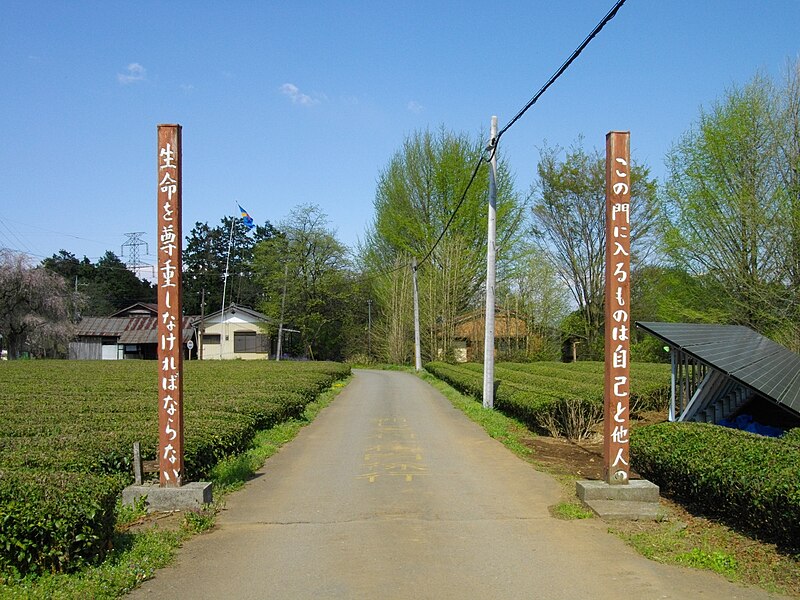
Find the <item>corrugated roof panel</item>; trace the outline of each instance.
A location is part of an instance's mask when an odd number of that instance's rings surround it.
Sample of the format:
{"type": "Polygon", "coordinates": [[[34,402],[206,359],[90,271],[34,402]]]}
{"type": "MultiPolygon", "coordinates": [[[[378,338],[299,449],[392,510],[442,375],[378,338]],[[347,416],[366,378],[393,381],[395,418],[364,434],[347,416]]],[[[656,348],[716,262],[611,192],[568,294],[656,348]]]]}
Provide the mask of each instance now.
{"type": "Polygon", "coordinates": [[[761,395],[800,414],[800,356],[769,339],[746,327],[725,325],[642,322],[635,324],[661,339],[671,346],[679,349],[750,387],[761,395]]]}
{"type": "MultiPolygon", "coordinates": [[[[117,337],[120,344],[157,344],[157,327],[158,321],[156,317],[140,317],[86,317],[78,324],[77,335],[88,336],[117,337]]],[[[192,316],[184,316],[182,342],[185,343],[193,337],[192,316]]]]}

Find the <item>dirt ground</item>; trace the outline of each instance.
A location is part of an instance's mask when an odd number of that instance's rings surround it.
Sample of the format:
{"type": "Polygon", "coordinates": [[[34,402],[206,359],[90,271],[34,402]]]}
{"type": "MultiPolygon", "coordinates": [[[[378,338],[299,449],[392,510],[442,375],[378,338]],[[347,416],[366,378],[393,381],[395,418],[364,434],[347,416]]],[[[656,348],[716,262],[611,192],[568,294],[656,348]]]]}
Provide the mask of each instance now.
{"type": "MultiPolygon", "coordinates": [[[[542,435],[528,437],[522,442],[534,451],[534,461],[541,464],[555,472],[568,474],[587,479],[603,479],[603,453],[601,429],[593,437],[577,442],[571,441],[564,438],[555,438],[542,435]]],[[[638,414],[636,420],[630,424],[635,427],[666,421],[667,417],[666,412],[647,412],[638,414]]],[[[640,476],[634,471],[630,471],[631,478],[637,478],[640,476]]]]}
{"type": "Polygon", "coordinates": [[[598,439],[572,442],[564,438],[556,438],[541,436],[523,442],[534,451],[534,460],[558,473],[565,473],[587,479],[603,479],[602,441],[598,439]]]}

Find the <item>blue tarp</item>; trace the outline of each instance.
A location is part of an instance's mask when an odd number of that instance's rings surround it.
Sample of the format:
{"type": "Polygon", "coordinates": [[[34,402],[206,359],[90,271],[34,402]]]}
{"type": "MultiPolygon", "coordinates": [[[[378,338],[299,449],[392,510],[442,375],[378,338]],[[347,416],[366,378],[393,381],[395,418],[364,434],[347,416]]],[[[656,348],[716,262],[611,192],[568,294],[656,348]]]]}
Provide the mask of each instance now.
{"type": "Polygon", "coordinates": [[[775,427],[764,425],[755,421],[751,415],[743,414],[732,420],[728,419],[721,419],[717,424],[723,426],[746,431],[769,437],[780,437],[786,432],[783,429],[775,427]]]}

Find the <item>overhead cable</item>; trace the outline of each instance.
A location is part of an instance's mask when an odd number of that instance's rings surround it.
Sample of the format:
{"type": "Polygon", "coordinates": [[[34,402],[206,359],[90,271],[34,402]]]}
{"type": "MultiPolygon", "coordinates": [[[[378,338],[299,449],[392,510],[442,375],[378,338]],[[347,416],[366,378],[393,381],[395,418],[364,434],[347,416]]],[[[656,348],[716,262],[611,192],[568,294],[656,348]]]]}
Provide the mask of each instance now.
{"type": "MultiPolygon", "coordinates": [[[[468,192],[475,180],[482,164],[490,161],[496,152],[498,143],[503,134],[507,131],[530,109],[556,80],[558,80],[589,44],[615,16],[627,0],[619,0],[572,53],[569,57],[528,102],[497,134],[489,143],[486,149],[490,156],[482,156],[477,160],[470,179],[458,203],[441,233],[426,255],[417,264],[417,268],[428,260],[449,229],[455,217],[465,200],[468,192]]],[[[396,268],[377,274],[382,275],[391,273],[400,269],[396,268]]]]}
{"type": "Polygon", "coordinates": [[[498,133],[493,143],[494,146],[506,131],[518,121],[538,100],[545,92],[567,69],[573,63],[592,40],[615,16],[626,0],[618,0],[612,8],[570,56],[542,87],[516,115],[498,133]]]}

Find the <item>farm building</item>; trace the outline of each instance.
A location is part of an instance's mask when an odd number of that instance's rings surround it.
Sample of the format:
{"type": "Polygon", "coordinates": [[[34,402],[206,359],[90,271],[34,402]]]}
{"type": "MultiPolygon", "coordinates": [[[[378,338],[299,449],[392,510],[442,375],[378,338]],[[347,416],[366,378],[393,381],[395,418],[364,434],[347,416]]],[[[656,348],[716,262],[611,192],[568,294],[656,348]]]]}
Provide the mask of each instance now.
{"type": "MultiPolygon", "coordinates": [[[[454,338],[453,342],[454,358],[456,362],[467,362],[483,359],[485,332],[485,316],[483,310],[477,310],[459,316],[455,321],[454,338]]],[[[519,350],[525,350],[527,341],[528,329],[525,320],[517,316],[516,312],[497,308],[495,314],[495,341],[497,353],[519,350]]]]}
{"type": "MultiPolygon", "coordinates": [[[[77,325],[76,337],[69,345],[69,359],[84,360],[157,359],[157,304],[137,303],[108,317],[84,317],[77,325]]],[[[183,320],[182,342],[186,349],[185,354],[189,358],[187,343],[195,339],[194,318],[186,316],[183,320]]]]}

